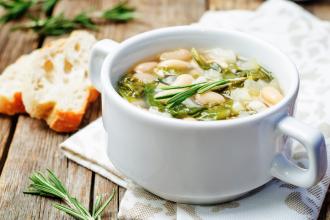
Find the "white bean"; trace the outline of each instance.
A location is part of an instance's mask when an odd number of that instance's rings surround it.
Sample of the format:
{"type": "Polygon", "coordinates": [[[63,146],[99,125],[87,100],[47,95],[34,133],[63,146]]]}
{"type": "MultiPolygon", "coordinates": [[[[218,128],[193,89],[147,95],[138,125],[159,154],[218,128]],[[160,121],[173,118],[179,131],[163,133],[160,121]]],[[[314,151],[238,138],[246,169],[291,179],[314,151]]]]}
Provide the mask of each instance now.
{"type": "Polygon", "coordinates": [[[183,118],[183,120],[188,121],[198,121],[194,118],[190,117],[185,117],[187,118],[183,118]]]}
{"type": "Polygon", "coordinates": [[[221,95],[215,92],[210,91],[202,94],[197,94],[195,98],[197,103],[204,106],[213,106],[225,102],[225,98],[221,95]]]}
{"type": "Polygon", "coordinates": [[[239,112],[244,110],[244,108],[242,104],[238,101],[234,101],[233,104],[232,108],[235,112],[239,113],[239,112]]]}
{"type": "Polygon", "coordinates": [[[192,57],[190,52],[188,50],[184,49],[179,49],[177,50],[171,51],[162,53],[160,56],[160,60],[164,61],[165,60],[175,59],[180,60],[187,61],[191,60],[192,57]]]}
{"type": "Polygon", "coordinates": [[[248,108],[257,112],[260,112],[267,108],[267,106],[262,102],[258,100],[254,100],[250,102],[249,102],[247,106],[248,108]]]}
{"type": "Polygon", "coordinates": [[[168,68],[170,68],[178,70],[187,70],[191,68],[191,67],[190,63],[180,60],[172,59],[171,59],[170,60],[166,60],[161,62],[160,64],[159,62],[159,67],[168,68]]]}
{"type": "Polygon", "coordinates": [[[141,100],[137,100],[130,103],[132,103],[132,104],[140,108],[145,109],[147,106],[145,102],[146,101],[141,100]]]}
{"type": "Polygon", "coordinates": [[[182,86],[189,85],[193,83],[194,79],[191,75],[187,74],[182,74],[178,76],[172,85],[175,86],[182,86]]]}
{"type": "Polygon", "coordinates": [[[144,83],[151,83],[155,81],[158,78],[153,75],[149,73],[140,72],[136,72],[133,76],[134,77],[140,81],[142,81],[144,83]]]}
{"type": "Polygon", "coordinates": [[[134,69],[135,73],[136,72],[151,73],[153,70],[158,64],[157,62],[145,62],[138,64],[134,69]]]}
{"type": "Polygon", "coordinates": [[[276,89],[274,87],[268,86],[266,87],[265,87],[261,90],[260,95],[261,99],[266,105],[271,106],[275,105],[283,99],[283,95],[276,89]]]}

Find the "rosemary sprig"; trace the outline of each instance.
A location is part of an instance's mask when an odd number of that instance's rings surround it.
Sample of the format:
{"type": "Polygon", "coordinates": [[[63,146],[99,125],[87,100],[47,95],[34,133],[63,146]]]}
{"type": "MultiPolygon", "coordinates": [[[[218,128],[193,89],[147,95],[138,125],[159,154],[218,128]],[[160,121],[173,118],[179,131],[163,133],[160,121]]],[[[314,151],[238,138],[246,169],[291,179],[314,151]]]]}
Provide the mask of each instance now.
{"type": "Polygon", "coordinates": [[[23,193],[28,194],[36,195],[58,199],[64,202],[67,205],[57,203],[53,204],[54,207],[73,217],[77,219],[84,220],[96,220],[100,219],[101,214],[108,205],[113,198],[115,191],[113,190],[109,198],[102,204],[101,203],[102,199],[103,200],[102,196],[98,196],[95,201],[93,207],[92,214],[75,198],[70,195],[65,187],[52,171],[48,170],[48,175],[46,176],[40,172],[33,173],[30,178],[32,182],[29,187],[28,190],[23,193]]]}
{"type": "Polygon", "coordinates": [[[228,79],[224,79],[216,81],[193,84],[185,86],[171,86],[161,87],[162,90],[178,89],[183,88],[189,88],[189,89],[175,93],[157,97],[155,98],[159,100],[162,99],[169,99],[166,104],[167,104],[167,108],[171,108],[180,104],[185,100],[190,97],[196,94],[200,94],[209,91],[226,87],[234,83],[238,83],[243,81],[247,78],[245,77],[238,77],[240,78],[228,79]]]}
{"type": "Polygon", "coordinates": [[[112,8],[104,11],[105,12],[95,14],[95,12],[93,16],[88,14],[87,12],[82,12],[77,15],[72,19],[66,18],[62,12],[61,14],[44,18],[31,18],[31,21],[25,23],[21,25],[13,27],[13,30],[32,30],[42,36],[56,36],[71,32],[76,29],[86,28],[94,30],[98,28],[94,20],[97,20],[101,18],[117,22],[124,22],[130,20],[134,18],[134,9],[128,6],[127,7],[127,2],[120,2],[112,8]]]}

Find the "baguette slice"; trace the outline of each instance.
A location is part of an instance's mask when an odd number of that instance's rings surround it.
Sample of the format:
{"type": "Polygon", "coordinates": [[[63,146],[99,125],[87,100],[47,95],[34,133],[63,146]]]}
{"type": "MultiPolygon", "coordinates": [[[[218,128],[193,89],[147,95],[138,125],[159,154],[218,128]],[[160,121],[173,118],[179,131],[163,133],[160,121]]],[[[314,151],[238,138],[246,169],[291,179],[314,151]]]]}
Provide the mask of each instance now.
{"type": "Polygon", "coordinates": [[[22,84],[24,81],[26,73],[32,58],[36,52],[32,52],[31,54],[22,56],[14,63],[8,66],[3,72],[0,76],[0,113],[10,115],[26,112],[22,100],[22,84]]]}
{"type": "Polygon", "coordinates": [[[89,79],[88,60],[92,46],[96,41],[94,36],[84,31],[75,31],[67,38],[54,41],[46,45],[35,53],[30,63],[29,71],[22,85],[22,97],[26,112],[32,117],[46,120],[47,124],[54,130],[58,132],[71,132],[77,130],[86,111],[89,104],[98,98],[98,93],[91,84],[89,79]]]}

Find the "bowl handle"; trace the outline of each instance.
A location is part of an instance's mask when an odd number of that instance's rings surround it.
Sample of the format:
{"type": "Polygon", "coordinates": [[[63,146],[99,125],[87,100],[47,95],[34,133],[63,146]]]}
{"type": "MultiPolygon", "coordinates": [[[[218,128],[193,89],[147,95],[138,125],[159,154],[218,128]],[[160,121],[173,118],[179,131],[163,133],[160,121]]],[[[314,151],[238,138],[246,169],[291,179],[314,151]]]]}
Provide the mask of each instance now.
{"type": "Polygon", "coordinates": [[[93,46],[89,61],[89,64],[90,78],[95,88],[96,88],[100,93],[102,89],[101,82],[101,71],[103,63],[106,57],[110,54],[114,53],[114,51],[118,48],[119,44],[119,43],[109,39],[105,39],[98,42],[93,46]]]}
{"type": "Polygon", "coordinates": [[[296,165],[291,161],[282,153],[277,154],[272,161],[271,174],[275,177],[283,181],[297,186],[304,187],[310,187],[318,183],[322,179],[325,174],[327,167],[327,156],[325,142],[323,135],[317,130],[305,124],[300,122],[292,117],[286,116],[277,124],[277,128],[279,132],[283,134],[293,138],[300,142],[305,148],[307,153],[308,159],[308,168],[306,169],[301,168],[296,165]]]}

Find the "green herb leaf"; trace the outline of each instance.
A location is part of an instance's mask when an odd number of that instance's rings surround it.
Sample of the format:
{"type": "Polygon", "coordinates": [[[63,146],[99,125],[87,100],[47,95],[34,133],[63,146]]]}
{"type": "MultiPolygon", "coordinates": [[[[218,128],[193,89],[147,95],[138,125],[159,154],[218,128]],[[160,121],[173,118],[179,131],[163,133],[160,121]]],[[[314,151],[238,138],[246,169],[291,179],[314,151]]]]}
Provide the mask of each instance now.
{"type": "Polygon", "coordinates": [[[205,108],[197,107],[188,107],[183,104],[180,104],[166,110],[174,117],[177,118],[184,118],[188,116],[195,115],[203,110],[205,108]]]}
{"type": "Polygon", "coordinates": [[[119,3],[112,8],[103,12],[102,17],[105,19],[118,22],[125,22],[133,19],[135,15],[134,13],[135,9],[134,8],[127,5],[127,1],[124,1],[119,3]]]}
{"type": "Polygon", "coordinates": [[[273,78],[269,71],[268,71],[262,67],[259,68],[255,70],[247,70],[240,72],[240,75],[244,76],[255,81],[259,80],[263,80],[267,82],[270,82],[273,78]]]}
{"type": "Polygon", "coordinates": [[[118,83],[118,89],[117,89],[119,94],[130,102],[137,100],[138,98],[142,98],[145,89],[144,85],[145,87],[144,83],[134,78],[132,74],[125,74],[123,78],[122,77],[118,83]]]}
{"type": "Polygon", "coordinates": [[[53,9],[58,1],[59,0],[44,0],[42,6],[43,11],[47,14],[45,15],[50,15],[53,9]]]}
{"type": "Polygon", "coordinates": [[[21,17],[27,12],[29,8],[37,2],[37,0],[0,0],[0,6],[1,6],[5,9],[6,13],[1,17],[0,18],[0,24],[9,22],[10,20],[17,19],[21,17]]]}
{"type": "Polygon", "coordinates": [[[211,69],[215,70],[219,72],[221,71],[221,68],[219,64],[215,62],[211,62],[207,61],[205,57],[204,57],[199,53],[198,52],[194,47],[193,49],[192,47],[191,52],[193,58],[196,62],[203,70],[207,70],[211,69]]]}
{"type": "Polygon", "coordinates": [[[157,107],[159,111],[164,111],[165,107],[165,104],[164,104],[157,99],[155,97],[155,92],[156,84],[146,84],[144,90],[144,92],[147,104],[150,106],[152,106],[157,107]]]}
{"type": "Polygon", "coordinates": [[[207,61],[201,54],[200,55],[194,47],[193,49],[192,47],[191,52],[193,58],[196,62],[203,70],[207,70],[211,68],[210,64],[207,61]]]}
{"type": "Polygon", "coordinates": [[[81,25],[81,27],[83,27],[89,29],[96,30],[97,28],[96,24],[95,24],[89,16],[84,12],[81,13],[74,17],[73,22],[73,23],[81,25]]]}
{"type": "Polygon", "coordinates": [[[54,206],[52,207],[54,207],[67,214],[77,219],[84,220],[86,220],[86,216],[85,216],[78,212],[76,210],[69,207],[68,206],[57,203],[56,203],[52,205],[54,206]]]}
{"type": "MultiPolygon", "coordinates": [[[[115,194],[115,191],[114,188],[109,198],[101,205],[99,201],[98,204],[95,205],[97,205],[95,209],[95,212],[93,214],[94,219],[97,219],[109,204],[113,198],[115,194]]],[[[102,200],[102,198],[101,196],[99,200],[102,200]]]]}
{"type": "Polygon", "coordinates": [[[63,201],[66,205],[57,203],[53,205],[56,208],[77,219],[86,220],[97,220],[100,216],[104,210],[106,206],[110,203],[116,191],[113,191],[109,198],[101,205],[101,201],[102,197],[98,197],[95,203],[95,207],[93,207],[93,211],[91,215],[88,210],[75,198],[70,195],[65,187],[55,174],[51,171],[47,169],[48,173],[47,178],[43,173],[37,172],[33,173],[30,178],[31,182],[29,186],[27,191],[23,192],[26,194],[41,195],[39,196],[50,197],[55,198],[63,201]]]}
{"type": "Polygon", "coordinates": [[[203,110],[197,118],[199,120],[220,120],[227,119],[236,115],[236,114],[232,109],[233,101],[229,99],[222,105],[217,105],[207,109],[203,110]]]}
{"type": "Polygon", "coordinates": [[[56,36],[64,34],[70,32],[75,29],[76,29],[77,25],[73,22],[72,21],[65,18],[63,13],[59,14],[59,15],[48,18],[42,19],[35,18],[31,18],[31,21],[26,23],[22,25],[16,26],[12,29],[15,30],[27,30],[31,29],[35,32],[42,36],[56,36]]]}

